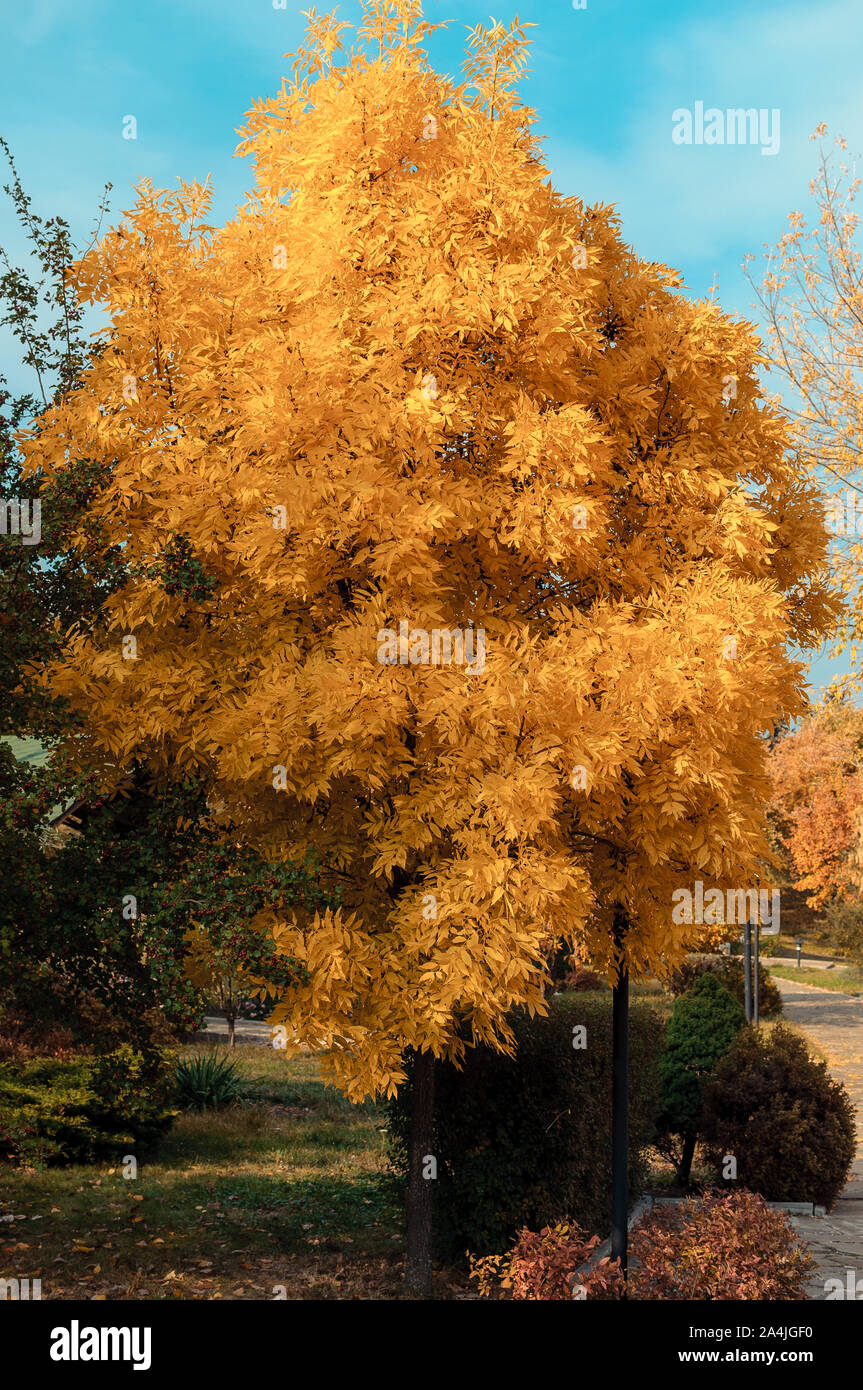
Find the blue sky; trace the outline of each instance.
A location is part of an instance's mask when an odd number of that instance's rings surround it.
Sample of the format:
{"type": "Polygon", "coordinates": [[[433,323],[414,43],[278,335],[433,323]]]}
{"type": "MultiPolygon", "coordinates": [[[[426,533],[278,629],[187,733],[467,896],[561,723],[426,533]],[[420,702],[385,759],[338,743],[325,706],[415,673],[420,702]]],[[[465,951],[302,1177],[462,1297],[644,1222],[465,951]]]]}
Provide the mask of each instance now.
{"type": "MultiPolygon", "coordinates": [[[[618,205],[625,237],[641,256],[680,268],[692,295],[705,295],[715,280],[724,309],[757,320],[753,293],[740,267],[745,257],[777,242],[791,209],[805,208],[817,151],[809,136],[820,121],[847,138],[850,150],[863,152],[863,5],[857,0],[800,3],[733,0],[709,7],[701,0],[592,0],[579,10],[568,0],[495,0],[494,17],[534,22],[531,70],[523,85],[524,99],[535,109],[554,183],[563,192],[618,205]],[[700,101],[707,107],[779,109],[781,144],[773,157],[750,145],[678,145],[672,142],[672,112],[700,101]]],[[[135,181],[149,176],[159,188],[211,174],[215,190],[214,221],[228,218],[252,180],[248,161],[233,158],[238,129],[253,99],[276,91],[287,65],[281,56],[299,46],[310,0],[276,9],[272,0],[140,0],[122,7],[113,0],[32,0],[20,6],[1,0],[7,45],[0,124],[38,211],[66,216],[80,242],[87,238],[104,183],[112,182],[111,211],[128,208],[135,181]],[[137,140],[123,139],[124,116],[137,118],[137,140]]],[[[435,67],[457,75],[468,25],[490,21],[489,0],[426,0],[426,17],[449,24],[428,42],[435,67]]],[[[20,255],[20,244],[4,208],[0,216],[0,242],[20,255]]],[[[361,6],[349,2],[338,6],[339,18],[356,23],[361,6]]],[[[821,660],[812,669],[816,685],[824,681],[832,668],[821,660]]]]}

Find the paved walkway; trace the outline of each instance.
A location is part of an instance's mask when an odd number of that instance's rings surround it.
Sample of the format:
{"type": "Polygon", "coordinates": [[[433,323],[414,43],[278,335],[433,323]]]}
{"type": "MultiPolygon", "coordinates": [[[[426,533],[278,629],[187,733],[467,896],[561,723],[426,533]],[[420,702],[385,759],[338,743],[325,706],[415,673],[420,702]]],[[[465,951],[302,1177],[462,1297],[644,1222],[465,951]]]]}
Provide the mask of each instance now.
{"type": "MultiPolygon", "coordinates": [[[[269,1044],[272,1040],[272,1031],[270,1025],[263,1021],[237,1020],[235,1024],[235,1038],[237,1043],[269,1044]]],[[[224,1016],[206,1016],[204,1033],[197,1035],[209,1041],[228,1040],[228,1025],[224,1016]]]]}
{"type": "MultiPolygon", "coordinates": [[[[274,1037],[272,1026],[265,1021],[237,1020],[235,1024],[235,1044],[248,1044],[273,1046],[274,1037]]],[[[224,1016],[217,1015],[213,1016],[207,1015],[204,1030],[194,1035],[195,1040],[209,1042],[227,1042],[229,1037],[227,1022],[224,1016]]],[[[322,1051],[327,1045],[323,1040],[316,1046],[322,1051]]],[[[300,1051],[308,1051],[313,1050],[304,1045],[300,1051]]]]}
{"type": "MultiPolygon", "coordinates": [[[[806,1031],[826,1056],[831,1073],[845,1085],[857,1110],[857,1152],[847,1186],[831,1212],[824,1218],[792,1217],[793,1225],[811,1248],[818,1266],[806,1289],[810,1298],[824,1300],[828,1296],[824,1283],[829,1279],[839,1279],[845,1289],[849,1271],[854,1271],[854,1278],[863,1281],[863,999],[772,976],[782,994],[786,1019],[806,1031]]],[[[862,1284],[859,1298],[863,1298],[862,1284]]]]}
{"type": "MultiPolygon", "coordinates": [[[[807,970],[825,970],[829,971],[840,970],[847,964],[842,958],[816,957],[808,955],[802,958],[802,969],[807,970]]],[[[768,967],[773,965],[794,967],[796,962],[794,957],[772,957],[761,954],[760,959],[762,964],[768,967]]]]}

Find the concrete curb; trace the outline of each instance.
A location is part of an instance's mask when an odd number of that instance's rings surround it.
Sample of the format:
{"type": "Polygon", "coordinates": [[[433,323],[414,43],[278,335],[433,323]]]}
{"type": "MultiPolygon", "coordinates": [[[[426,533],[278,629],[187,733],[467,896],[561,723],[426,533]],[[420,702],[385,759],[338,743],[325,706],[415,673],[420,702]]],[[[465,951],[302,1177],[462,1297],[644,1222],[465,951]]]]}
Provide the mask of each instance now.
{"type": "MultiPolygon", "coordinates": [[[[768,1207],[775,1210],[781,1210],[791,1214],[818,1217],[826,1217],[826,1207],[809,1202],[799,1202],[793,1201],[781,1202],[767,1202],[768,1207]]],[[[652,1206],[671,1205],[679,1205],[688,1200],[698,1200],[697,1198],[667,1197],[653,1197],[641,1199],[652,1206]]]]}

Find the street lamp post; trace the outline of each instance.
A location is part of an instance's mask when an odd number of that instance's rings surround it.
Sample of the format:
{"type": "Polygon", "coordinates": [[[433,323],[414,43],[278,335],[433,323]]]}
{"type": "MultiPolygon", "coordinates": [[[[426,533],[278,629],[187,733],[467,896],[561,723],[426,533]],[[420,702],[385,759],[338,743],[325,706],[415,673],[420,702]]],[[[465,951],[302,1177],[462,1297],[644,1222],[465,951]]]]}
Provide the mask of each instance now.
{"type": "Polygon", "coordinates": [[[759,1022],[759,958],[760,936],[760,924],[758,920],[755,925],[754,936],[753,979],[753,1021],[756,1027],[759,1022]]]}
{"type": "Polygon", "coordinates": [[[757,1028],[759,1021],[759,964],[760,942],[760,876],[756,874],[756,917],[754,933],[754,958],[752,967],[753,989],[752,1012],[752,1020],[757,1028]]]}
{"type": "Polygon", "coordinates": [[[744,952],[744,991],[745,1011],[747,1023],[752,1021],[752,969],[751,942],[752,932],[751,925],[748,921],[743,924],[744,952]]]}

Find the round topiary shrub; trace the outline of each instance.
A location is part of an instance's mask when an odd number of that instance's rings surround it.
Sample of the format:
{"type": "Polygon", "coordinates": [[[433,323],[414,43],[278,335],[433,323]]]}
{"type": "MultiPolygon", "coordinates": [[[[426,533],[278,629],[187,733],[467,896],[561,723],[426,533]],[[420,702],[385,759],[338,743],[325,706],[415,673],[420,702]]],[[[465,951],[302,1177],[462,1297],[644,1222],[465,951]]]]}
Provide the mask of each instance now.
{"type": "MultiPolygon", "coordinates": [[[[468,1250],[497,1254],[507,1249],[522,1226],[537,1230],[571,1218],[580,1228],[608,1233],[611,1211],[611,993],[606,997],[555,998],[546,1018],[517,1015],[511,1020],[517,1049],[512,1058],[484,1046],[468,1050],[461,1065],[436,1063],[433,1153],[438,1165],[434,1191],[434,1233],[436,1252],[441,1260],[463,1259],[468,1250]]],[[[658,1062],[664,1028],[662,1019],[650,1006],[633,1005],[630,1026],[630,1193],[642,1191],[647,1169],[647,1150],[654,1131],[658,1104],[658,1062]]],[[[408,1174],[412,1063],[408,1058],[408,1080],[387,1108],[387,1136],[391,1167],[404,1191],[408,1174]]]]}
{"type": "MultiPolygon", "coordinates": [[[[743,1008],[745,1001],[745,988],[744,965],[742,957],[735,956],[694,954],[687,957],[673,972],[668,982],[669,991],[676,997],[689,990],[702,975],[711,974],[729,991],[743,1008]]],[[[778,986],[762,965],[759,969],[759,1018],[779,1017],[783,1010],[782,997],[778,986]]]]}
{"type": "Polygon", "coordinates": [[[736,1158],[736,1182],[772,1201],[806,1201],[831,1206],[846,1182],[856,1147],[854,1110],[844,1086],[829,1075],[826,1064],[811,1057],[803,1039],[785,1025],[776,1024],[771,1031],[748,1028],[740,1033],[704,1088],[702,1135],[711,1159],[722,1172],[727,1155],[736,1158]]]}
{"type": "Polygon", "coordinates": [[[739,1004],[711,973],[700,975],[690,990],[678,999],[668,1024],[660,1065],[661,1087],[661,1109],[657,1127],[660,1144],[671,1135],[681,1136],[682,1148],[676,1157],[678,1183],[688,1185],[693,1154],[701,1125],[703,1084],[717,1063],[727,1052],[736,1034],[745,1024],[745,1015],[739,1004]]]}

